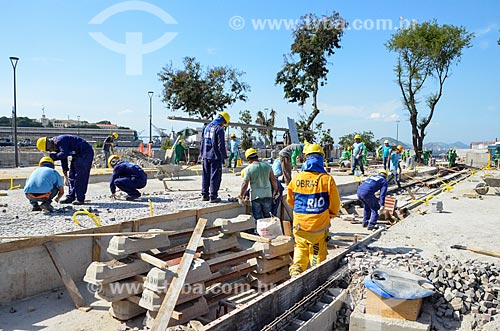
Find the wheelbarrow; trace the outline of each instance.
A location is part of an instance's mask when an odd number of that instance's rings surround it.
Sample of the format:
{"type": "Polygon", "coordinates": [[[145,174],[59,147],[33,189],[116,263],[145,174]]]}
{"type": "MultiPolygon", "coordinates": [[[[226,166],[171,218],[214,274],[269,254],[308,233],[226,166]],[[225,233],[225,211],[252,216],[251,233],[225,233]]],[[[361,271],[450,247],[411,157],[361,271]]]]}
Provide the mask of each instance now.
{"type": "Polygon", "coordinates": [[[490,177],[484,176],[482,178],[484,182],[478,183],[474,189],[478,194],[483,195],[487,194],[489,190],[490,186],[496,189],[496,194],[500,194],[500,189],[499,191],[500,185],[500,177],[490,177]]]}

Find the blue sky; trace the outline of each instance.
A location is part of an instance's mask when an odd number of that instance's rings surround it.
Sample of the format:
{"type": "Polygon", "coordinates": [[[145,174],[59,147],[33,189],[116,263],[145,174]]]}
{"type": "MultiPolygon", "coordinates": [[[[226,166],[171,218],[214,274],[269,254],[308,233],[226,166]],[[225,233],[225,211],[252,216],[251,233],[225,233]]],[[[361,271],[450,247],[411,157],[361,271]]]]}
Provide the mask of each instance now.
{"type": "MultiPolygon", "coordinates": [[[[276,1],[253,0],[249,1],[127,1],[105,0],[70,1],[44,0],[0,0],[0,116],[9,116],[12,105],[12,69],[8,56],[20,57],[17,69],[18,116],[41,117],[43,107],[48,118],[71,118],[91,121],[108,120],[149,134],[149,99],[146,91],[153,90],[153,121],[158,127],[180,129],[189,123],[167,121],[166,116],[174,114],[165,108],[159,97],[162,88],[156,74],[168,63],[180,68],[184,56],[193,56],[205,66],[229,65],[245,72],[244,79],[252,87],[246,103],[237,103],[228,110],[235,121],[241,109],[250,109],[253,113],[271,107],[278,111],[278,126],[285,126],[286,116],[295,117],[301,108],[284,100],[282,87],[274,85],[275,76],[283,64],[283,54],[288,53],[293,32],[285,26],[307,13],[328,14],[337,10],[352,26],[343,36],[340,49],[330,59],[330,72],[327,85],[319,91],[320,120],[332,131],[334,138],[357,131],[373,130],[375,137],[396,136],[396,119],[399,119],[399,140],[411,142],[410,127],[393,71],[396,57],[383,46],[394,31],[387,28],[389,20],[396,29],[402,18],[421,22],[435,18],[441,24],[463,25],[467,30],[476,34],[471,48],[464,51],[461,64],[454,68],[427,134],[426,141],[465,142],[500,138],[498,127],[500,110],[499,84],[500,70],[500,47],[496,42],[500,36],[500,1],[362,1],[358,0],[276,1]],[[130,67],[125,64],[126,55],[115,52],[92,38],[91,32],[98,32],[118,44],[124,44],[127,32],[131,40],[141,38],[143,44],[149,44],[166,34],[174,38],[148,54],[128,54],[130,67]],[[265,19],[275,20],[273,29],[265,19]],[[109,10],[109,17],[97,14],[109,10]]],[[[133,51],[140,48],[124,47],[133,51]]]]}

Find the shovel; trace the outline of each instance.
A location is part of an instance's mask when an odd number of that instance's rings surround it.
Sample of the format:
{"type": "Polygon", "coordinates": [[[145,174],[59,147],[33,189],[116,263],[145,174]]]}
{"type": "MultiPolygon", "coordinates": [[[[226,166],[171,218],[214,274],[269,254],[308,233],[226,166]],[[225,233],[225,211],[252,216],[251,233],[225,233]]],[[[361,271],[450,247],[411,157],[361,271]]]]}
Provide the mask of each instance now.
{"type": "Polygon", "coordinates": [[[474,248],[470,248],[466,246],[460,245],[453,245],[449,248],[463,250],[468,250],[476,253],[490,256],[500,258],[500,253],[497,253],[489,251],[474,248]]]}

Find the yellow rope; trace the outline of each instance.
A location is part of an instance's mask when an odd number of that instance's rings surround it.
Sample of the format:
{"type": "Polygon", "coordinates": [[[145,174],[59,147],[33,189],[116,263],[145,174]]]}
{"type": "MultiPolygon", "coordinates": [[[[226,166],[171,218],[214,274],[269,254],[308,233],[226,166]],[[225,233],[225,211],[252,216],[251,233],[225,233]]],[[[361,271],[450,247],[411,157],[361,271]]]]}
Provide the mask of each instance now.
{"type": "Polygon", "coordinates": [[[76,216],[79,215],[86,215],[94,222],[96,226],[100,227],[101,226],[101,222],[100,217],[93,213],[90,213],[87,209],[83,209],[75,212],[72,217],[72,219],[77,225],[81,226],[80,222],[78,221],[76,216]]]}

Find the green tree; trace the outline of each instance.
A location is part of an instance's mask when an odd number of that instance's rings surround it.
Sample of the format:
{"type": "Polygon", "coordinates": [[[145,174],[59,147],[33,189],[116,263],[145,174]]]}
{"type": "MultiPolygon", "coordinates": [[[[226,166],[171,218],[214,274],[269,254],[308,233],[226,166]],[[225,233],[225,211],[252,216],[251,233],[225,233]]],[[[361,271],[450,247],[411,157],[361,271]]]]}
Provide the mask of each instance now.
{"type": "MultiPolygon", "coordinates": [[[[242,128],[241,147],[244,151],[245,150],[252,147],[252,135],[254,131],[254,129],[248,128],[242,128]]],[[[249,110],[244,110],[239,112],[239,122],[242,123],[247,124],[251,124],[252,122],[252,118],[251,114],[249,110]]]]}
{"type": "MultiPolygon", "coordinates": [[[[259,111],[257,113],[255,123],[264,126],[269,127],[273,127],[275,123],[276,110],[272,109],[268,115],[267,112],[259,111]]],[[[264,140],[266,145],[272,146],[273,144],[273,130],[263,129],[257,129],[258,133],[262,136],[264,140]]]]}
{"type": "Polygon", "coordinates": [[[109,121],[107,120],[103,120],[96,123],[97,124],[109,124],[107,125],[113,124],[109,121]]]}
{"type": "Polygon", "coordinates": [[[0,118],[0,125],[1,127],[5,127],[12,126],[11,118],[10,118],[3,116],[1,117],[0,118]]]}
{"type": "MultiPolygon", "coordinates": [[[[374,134],[370,131],[365,131],[361,133],[359,133],[361,136],[361,142],[363,142],[366,147],[367,151],[372,152],[374,152],[378,146],[378,144],[376,140],[374,140],[374,134]]],[[[357,133],[352,133],[340,137],[339,140],[339,145],[341,145],[343,150],[349,146],[352,146],[354,142],[354,138],[357,133]]]]}
{"type": "Polygon", "coordinates": [[[163,85],[162,100],[171,110],[179,110],[200,118],[211,119],[218,112],[222,111],[237,101],[246,101],[247,97],[246,92],[250,91],[249,85],[239,79],[244,73],[227,66],[222,67],[202,68],[201,64],[192,57],[186,57],[184,60],[184,69],[174,69],[172,64],[163,68],[158,75],[163,85]]]}
{"type": "MultiPolygon", "coordinates": [[[[294,40],[291,46],[291,50],[290,54],[284,56],[284,64],[281,70],[277,74],[275,83],[283,86],[285,99],[300,106],[304,106],[307,101],[312,97],[312,111],[305,120],[297,122],[298,129],[310,130],[314,120],[320,112],[318,105],[317,98],[320,86],[324,86],[327,82],[328,68],[328,58],[334,54],[336,49],[340,48],[340,42],[346,24],[344,19],[335,11],[332,15],[328,16],[319,17],[313,14],[308,14],[302,17],[297,29],[293,32],[294,40]]],[[[310,138],[308,134],[305,138],[310,138]]]]}
{"type": "Polygon", "coordinates": [[[410,115],[410,121],[412,128],[412,143],[416,153],[416,160],[420,161],[427,127],[431,121],[438,103],[442,96],[444,84],[451,74],[452,66],[460,62],[463,49],[471,47],[472,33],[468,33],[464,27],[458,27],[451,25],[439,25],[434,21],[417,24],[407,29],[402,29],[395,33],[386,44],[388,50],[398,53],[398,58],[395,70],[399,87],[403,96],[404,104],[410,115]],[[425,101],[425,107],[419,103],[422,97],[425,101]],[[431,91],[428,95],[422,96],[425,91],[431,91]],[[427,111],[421,110],[427,107],[427,111]]]}

